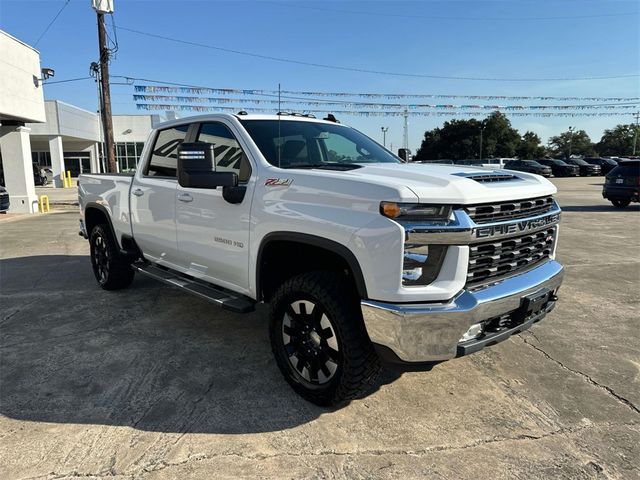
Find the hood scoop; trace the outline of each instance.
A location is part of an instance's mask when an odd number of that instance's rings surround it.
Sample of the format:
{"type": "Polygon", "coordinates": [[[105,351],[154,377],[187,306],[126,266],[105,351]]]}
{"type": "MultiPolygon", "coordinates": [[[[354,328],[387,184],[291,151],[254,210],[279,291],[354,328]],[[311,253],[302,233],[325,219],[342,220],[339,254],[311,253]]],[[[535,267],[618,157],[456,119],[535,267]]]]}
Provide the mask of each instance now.
{"type": "Polygon", "coordinates": [[[474,180],[480,183],[489,183],[506,181],[521,180],[521,178],[515,175],[496,171],[489,172],[477,172],[469,173],[465,172],[455,173],[453,175],[474,180]]]}

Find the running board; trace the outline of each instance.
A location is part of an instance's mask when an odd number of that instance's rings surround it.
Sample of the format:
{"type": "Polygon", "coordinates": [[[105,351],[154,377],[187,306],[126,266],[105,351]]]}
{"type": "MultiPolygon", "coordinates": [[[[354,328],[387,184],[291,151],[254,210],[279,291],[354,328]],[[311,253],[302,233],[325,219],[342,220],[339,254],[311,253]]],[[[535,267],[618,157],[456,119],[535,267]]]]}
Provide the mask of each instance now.
{"type": "Polygon", "coordinates": [[[142,274],[170,285],[181,289],[211,302],[227,310],[239,313],[246,313],[254,310],[255,302],[249,298],[240,294],[224,289],[210,285],[179,273],[164,269],[145,262],[136,262],[132,264],[134,270],[142,274]]]}

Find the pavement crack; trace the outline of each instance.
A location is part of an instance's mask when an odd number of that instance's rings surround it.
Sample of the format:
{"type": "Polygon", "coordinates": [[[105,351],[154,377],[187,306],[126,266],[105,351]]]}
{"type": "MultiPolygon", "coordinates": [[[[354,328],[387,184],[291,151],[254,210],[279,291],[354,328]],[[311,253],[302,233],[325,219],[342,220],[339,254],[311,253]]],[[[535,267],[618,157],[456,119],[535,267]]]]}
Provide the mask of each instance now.
{"type": "Polygon", "coordinates": [[[632,402],[614,391],[611,387],[602,384],[593,379],[592,377],[580,371],[570,368],[560,361],[554,358],[541,348],[527,340],[525,337],[520,337],[524,343],[543,355],[546,358],[560,366],[561,368],[581,377],[590,384],[604,391],[621,403],[636,413],[640,414],[640,409],[632,402]]]}

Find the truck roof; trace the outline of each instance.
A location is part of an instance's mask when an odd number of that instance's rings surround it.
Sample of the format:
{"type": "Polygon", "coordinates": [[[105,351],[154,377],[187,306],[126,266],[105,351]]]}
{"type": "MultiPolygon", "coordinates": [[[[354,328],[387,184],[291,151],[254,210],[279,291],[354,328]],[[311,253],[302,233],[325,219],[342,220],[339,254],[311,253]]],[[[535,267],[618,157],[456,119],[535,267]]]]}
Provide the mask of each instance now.
{"type": "Polygon", "coordinates": [[[329,121],[323,119],[308,117],[301,114],[283,113],[281,115],[275,114],[248,114],[244,113],[240,114],[222,113],[209,114],[185,117],[160,123],[156,125],[156,129],[162,128],[194,122],[218,121],[222,119],[230,120],[235,119],[243,121],[248,120],[269,120],[294,121],[311,122],[331,124],[335,125],[335,122],[329,121]]]}

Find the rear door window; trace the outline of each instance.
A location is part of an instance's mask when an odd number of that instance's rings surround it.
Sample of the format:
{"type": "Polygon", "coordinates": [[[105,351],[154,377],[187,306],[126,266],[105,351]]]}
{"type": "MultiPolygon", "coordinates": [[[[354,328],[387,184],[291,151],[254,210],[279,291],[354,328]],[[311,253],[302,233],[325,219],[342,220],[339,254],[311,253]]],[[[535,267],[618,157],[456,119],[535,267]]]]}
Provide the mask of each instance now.
{"type": "Polygon", "coordinates": [[[188,124],[160,130],[157,135],[151,153],[151,159],[144,174],[149,176],[162,177],[171,177],[176,178],[177,174],[177,149],[180,144],[184,142],[189,128],[188,124]]]}

